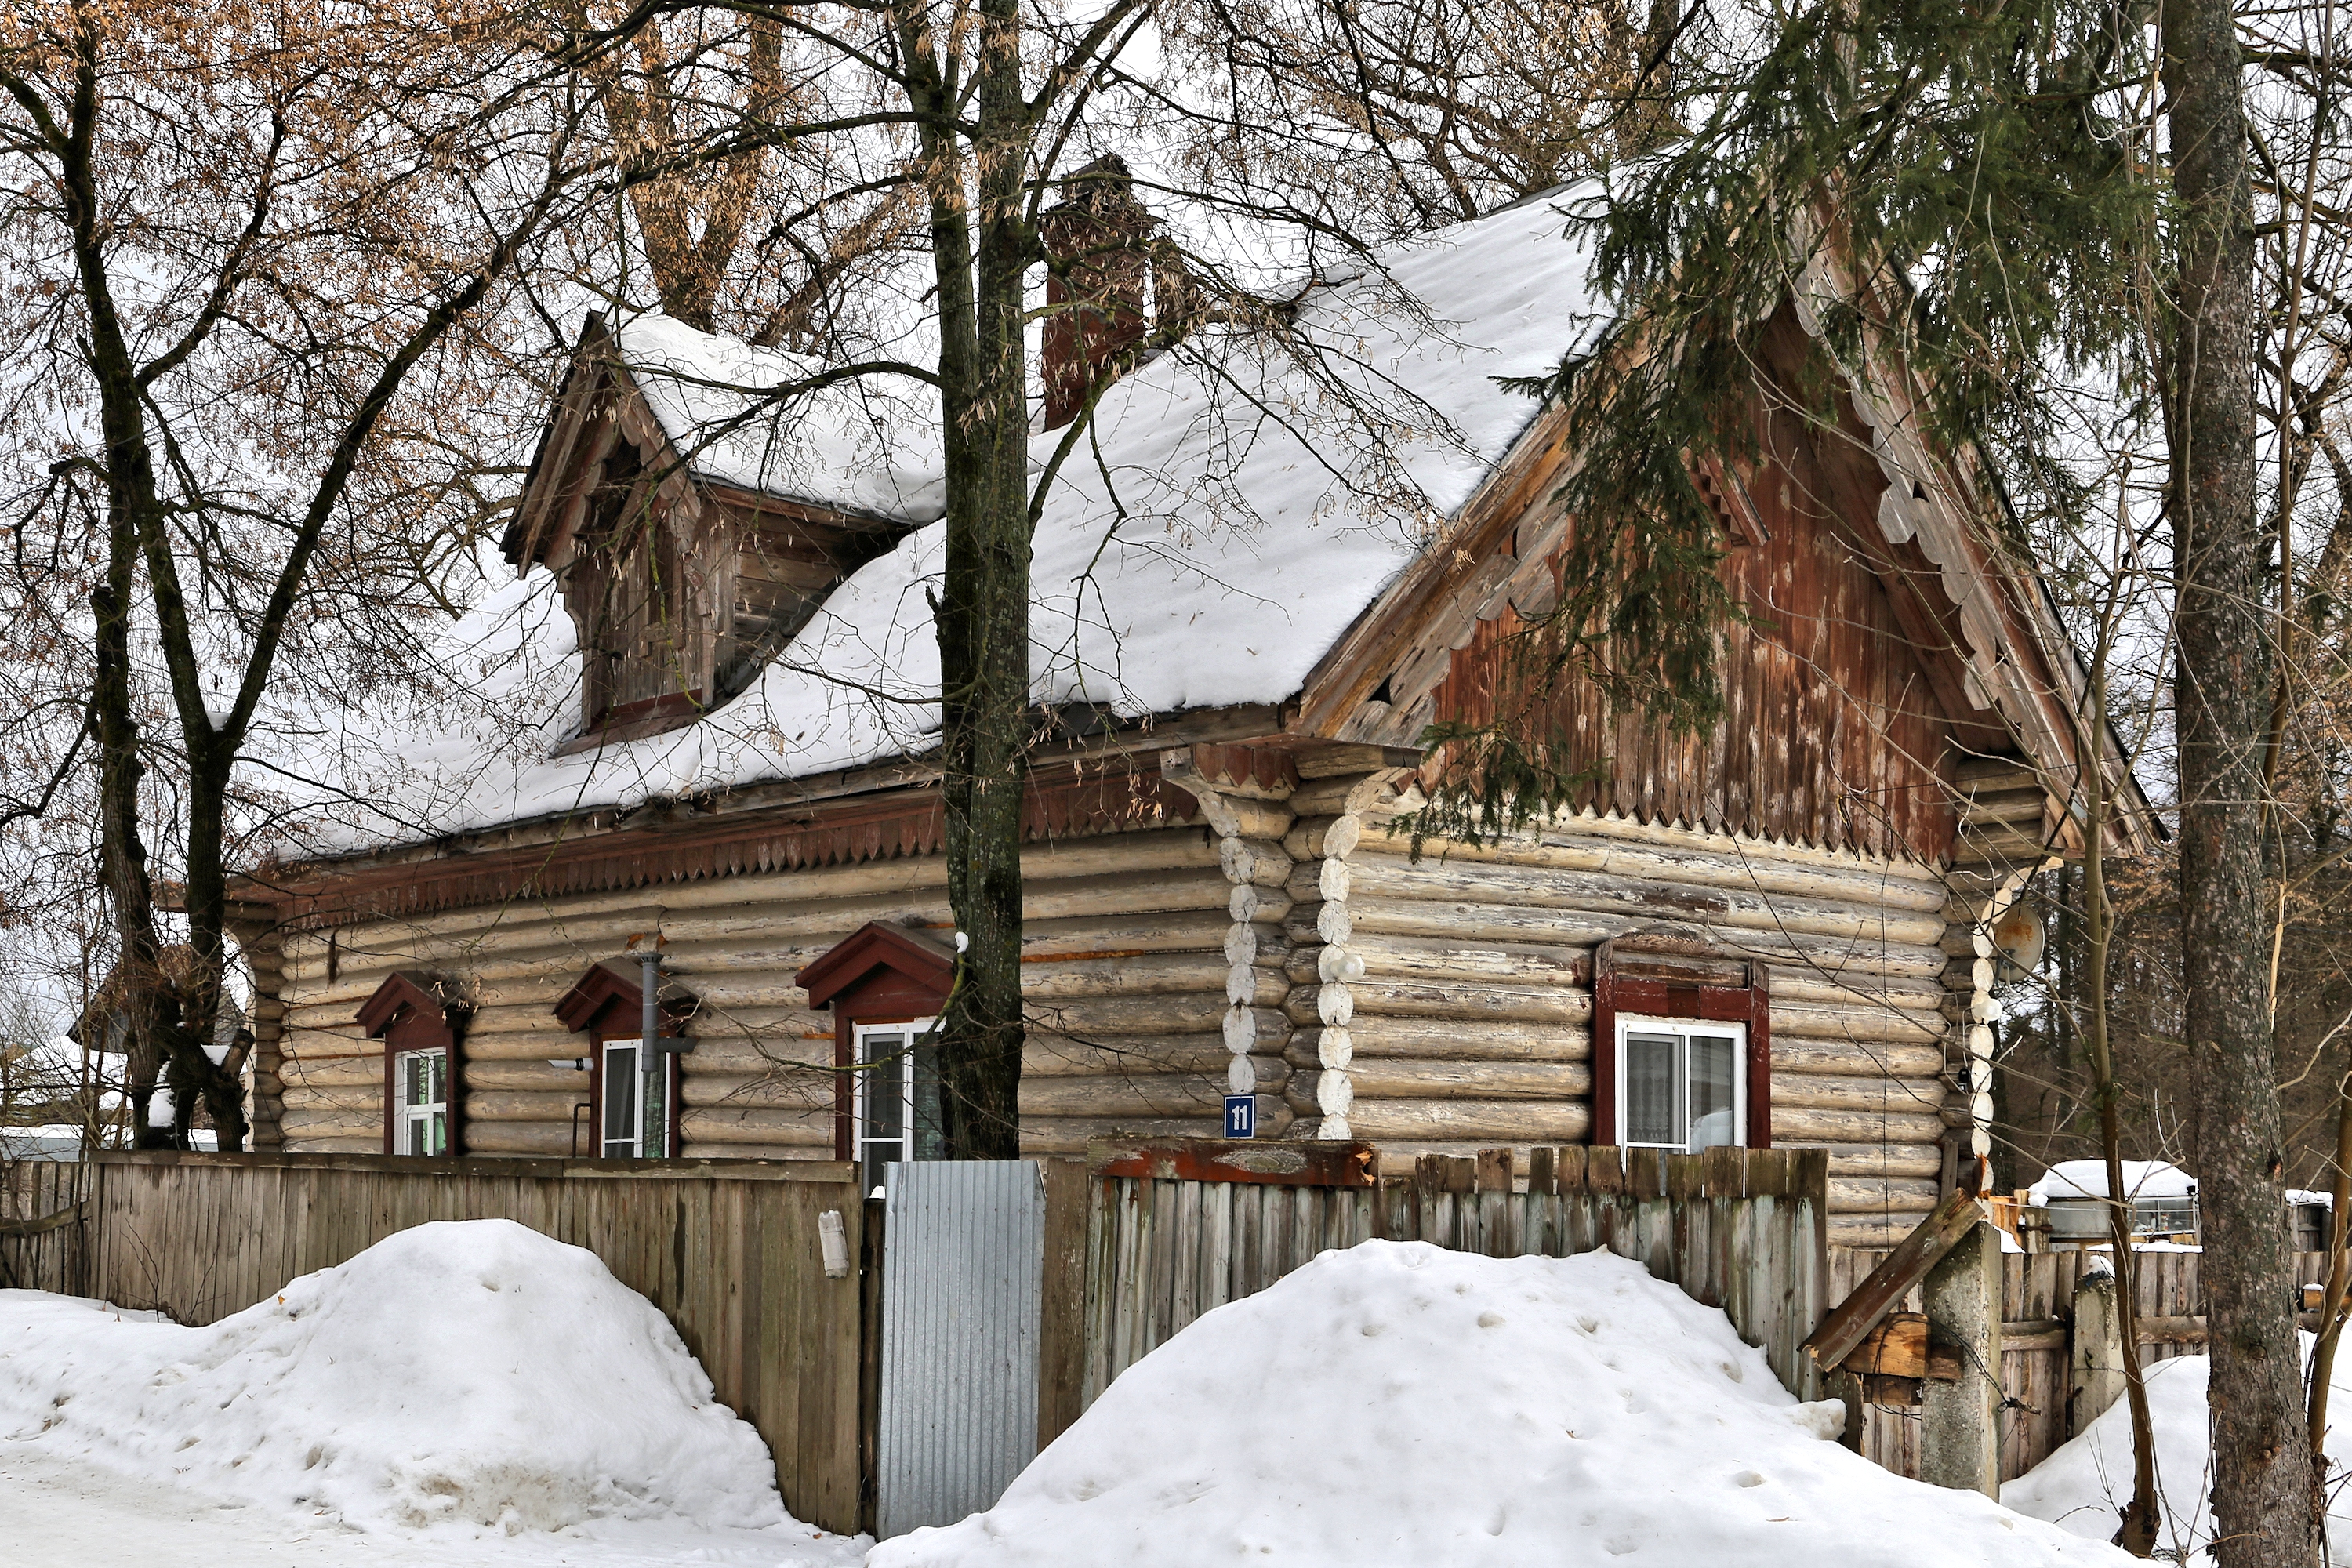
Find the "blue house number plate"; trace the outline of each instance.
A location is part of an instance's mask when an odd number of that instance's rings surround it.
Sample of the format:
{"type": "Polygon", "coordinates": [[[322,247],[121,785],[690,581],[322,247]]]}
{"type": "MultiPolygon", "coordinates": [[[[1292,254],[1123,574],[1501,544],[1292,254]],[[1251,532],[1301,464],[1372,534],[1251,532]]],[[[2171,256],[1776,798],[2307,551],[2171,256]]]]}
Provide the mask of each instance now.
{"type": "Polygon", "coordinates": [[[1224,1136],[1230,1140],[1247,1140],[1255,1138],[1255,1097],[1251,1095],[1229,1095],[1224,1098],[1224,1136]]]}

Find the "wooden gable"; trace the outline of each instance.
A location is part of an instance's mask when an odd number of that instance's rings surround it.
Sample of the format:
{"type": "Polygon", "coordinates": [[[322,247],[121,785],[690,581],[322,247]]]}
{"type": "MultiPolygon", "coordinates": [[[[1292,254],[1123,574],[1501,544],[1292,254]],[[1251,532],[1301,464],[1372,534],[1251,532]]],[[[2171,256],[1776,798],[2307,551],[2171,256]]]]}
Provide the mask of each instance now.
{"type": "Polygon", "coordinates": [[[539,444],[518,510],[502,540],[504,557],[522,574],[542,565],[556,574],[583,655],[582,732],[566,750],[656,733],[688,724],[745,690],[845,576],[896,542],[906,524],[751,492],[700,475],[665,431],[622,360],[615,333],[592,313],[539,444]]]}
{"type": "MultiPolygon", "coordinates": [[[[1919,488],[1897,500],[1875,434],[1854,403],[1839,430],[1821,431],[1785,407],[1766,418],[1759,472],[1699,476],[1725,516],[1727,585],[1753,619],[1722,632],[1724,718],[1706,737],[1680,736],[1611,706],[1591,679],[1566,679],[1547,698],[1548,716],[1571,741],[1566,769],[1596,773],[1575,804],[1604,814],[1936,863],[2079,851],[2081,836],[2064,812],[2074,764],[2069,706],[2081,679],[2030,575],[1952,517],[1956,504],[1919,488]]],[[[1491,721],[1519,631],[1556,604],[1569,522],[1554,500],[1570,460],[1557,410],[1546,410],[1465,509],[1451,548],[1429,551],[1321,663],[1307,686],[1297,728],[1336,739],[1411,745],[1433,721],[1491,721]]],[[[1763,333],[1764,363],[1791,375],[1811,349],[1796,312],[1786,310],[1763,333]]],[[[2118,760],[2107,757],[2109,775],[2131,789],[2118,760]]],[[[2147,830],[2134,820],[2125,830],[2137,847],[2147,830]]]]}

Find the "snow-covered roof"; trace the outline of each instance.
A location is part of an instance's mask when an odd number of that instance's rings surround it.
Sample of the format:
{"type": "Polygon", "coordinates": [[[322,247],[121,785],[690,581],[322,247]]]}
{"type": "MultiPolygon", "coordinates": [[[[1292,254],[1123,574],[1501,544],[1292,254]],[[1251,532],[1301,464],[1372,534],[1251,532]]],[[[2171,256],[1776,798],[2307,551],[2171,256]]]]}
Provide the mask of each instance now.
{"type": "MultiPolygon", "coordinates": [[[[1091,430],[1055,479],[1034,538],[1033,692],[1041,704],[1090,703],[1123,717],[1282,700],[1296,695],[1317,662],[1463,505],[1533,417],[1537,405],[1495,379],[1543,374],[1593,322],[1586,250],[1562,237],[1564,195],[1521,204],[1381,256],[1380,268],[1321,282],[1302,297],[1290,329],[1311,353],[1282,352],[1238,328],[1211,330],[1131,371],[1101,396],[1091,430]]],[[[939,662],[928,595],[942,575],[945,524],[930,521],[845,580],[749,691],[688,728],[559,757],[549,755],[578,725],[579,658],[551,575],[541,571],[489,594],[450,632],[443,665],[462,694],[449,705],[339,735],[320,849],[360,848],[856,766],[928,752],[936,742],[939,662]]],[[[705,472],[740,484],[922,518],[935,493],[908,464],[924,448],[921,430],[893,448],[853,390],[795,419],[751,418],[728,380],[771,387],[806,364],[656,320],[622,328],[625,354],[668,433],[705,472]]],[[[1033,441],[1032,468],[1042,470],[1064,435],[1051,430],[1033,441]]]]}
{"type": "Polygon", "coordinates": [[[945,510],[943,461],[934,399],[909,379],[875,376],[825,383],[827,367],[819,360],[702,331],[663,314],[648,314],[625,321],[616,331],[620,362],[689,470],[704,478],[751,490],[917,522],[932,522],[945,510]]]}
{"type": "MultiPolygon", "coordinates": [[[[2045,1206],[2054,1200],[2105,1199],[2109,1195],[2105,1163],[2103,1159],[2063,1162],[2052,1167],[2029,1190],[2029,1206],[2045,1206]]],[[[2160,1161],[2122,1161],[2121,1170],[2126,1195],[2137,1199],[2192,1198],[2197,1193],[2197,1180],[2175,1165],[2160,1161]]]]}

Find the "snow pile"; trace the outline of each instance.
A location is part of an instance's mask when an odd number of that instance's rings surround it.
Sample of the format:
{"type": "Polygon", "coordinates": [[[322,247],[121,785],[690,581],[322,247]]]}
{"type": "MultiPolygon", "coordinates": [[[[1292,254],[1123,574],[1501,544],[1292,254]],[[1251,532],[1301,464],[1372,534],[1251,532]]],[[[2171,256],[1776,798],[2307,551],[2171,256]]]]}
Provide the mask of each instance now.
{"type": "MultiPolygon", "coordinates": [[[[2029,1190],[2028,1206],[2045,1207],[2052,1200],[2104,1199],[2109,1196],[2105,1160],[2065,1161],[2050,1168],[2029,1190]]],[[[2122,1161],[2120,1165],[2126,1195],[2137,1199],[2192,1198],[2197,1193],[2197,1180],[2177,1166],[2162,1161],[2122,1161]]]]}
{"type": "Polygon", "coordinates": [[[992,1511],[881,1544],[868,1568],[1149,1568],[1242,1560],[1316,1568],[1372,1564],[1731,1563],[1791,1568],[2129,1563],[2121,1552],[2011,1514],[1979,1494],[1939,1490],[1891,1475],[1835,1444],[1842,1407],[1797,1403],[1723,1317],[1614,1254],[1504,1260],[1377,1240],[1324,1256],[1261,1293],[1210,1312],[1127,1373],[1016,1480],[992,1511]]]}
{"type": "MultiPolygon", "coordinates": [[[[2189,1563],[2214,1537],[2209,1498],[2211,1458],[2208,1403],[2210,1357],[2195,1355],[2169,1358],[2147,1367],[2147,1388],[2164,1522],[2158,1542],[2159,1552],[2189,1563]]],[[[2032,1471],[2002,1486],[2001,1500],[2009,1508],[2100,1541],[2112,1539],[2132,1490],[2133,1454],[2127,1402],[2120,1399],[2083,1433],[2056,1450],[2032,1471]]],[[[2352,1565],[2352,1498],[2339,1483],[2352,1463],[2352,1436],[2339,1414],[2334,1418],[2326,1446],[2332,1473],[2327,1529],[2331,1562],[2342,1568],[2352,1565]]],[[[2339,1359],[2332,1379],[2331,1411],[2352,1411],[2352,1363],[2339,1359]]],[[[2314,1336],[2301,1336],[2307,1362],[2314,1336]]]]}
{"type": "Polygon", "coordinates": [[[785,1523],[769,1455],[754,1431],[713,1400],[711,1384],[664,1318],[592,1255],[505,1220],[431,1223],[396,1234],[342,1265],[293,1280],[278,1297],[204,1329],[131,1320],[102,1305],[28,1291],[0,1291],[0,1437],[36,1440],[44,1451],[373,1529],[409,1529],[446,1522],[551,1531],[593,1519],[683,1516],[709,1525],[753,1528],[785,1523]]]}

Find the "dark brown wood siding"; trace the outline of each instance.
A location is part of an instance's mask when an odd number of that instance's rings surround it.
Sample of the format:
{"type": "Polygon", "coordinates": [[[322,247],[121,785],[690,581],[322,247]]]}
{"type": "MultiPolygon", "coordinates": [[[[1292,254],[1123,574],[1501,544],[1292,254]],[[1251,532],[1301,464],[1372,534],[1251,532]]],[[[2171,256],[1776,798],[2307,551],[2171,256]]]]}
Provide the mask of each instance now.
{"type": "MultiPolygon", "coordinates": [[[[1781,432],[1773,443],[1781,452],[1747,487],[1769,538],[1736,544],[1723,566],[1730,588],[1755,621],[1723,634],[1724,719],[1709,737],[1677,736],[1631,713],[1612,715],[1600,688],[1585,678],[1560,682],[1548,712],[1569,741],[1567,770],[1600,770],[1577,804],[1640,819],[1940,863],[1952,850],[1956,816],[1939,776],[1951,767],[1949,723],[1878,575],[1815,499],[1823,494],[1810,438],[1781,432]]],[[[1435,721],[1490,721],[1524,622],[1507,605],[1496,619],[1480,621],[1436,692],[1435,721]]]]}

